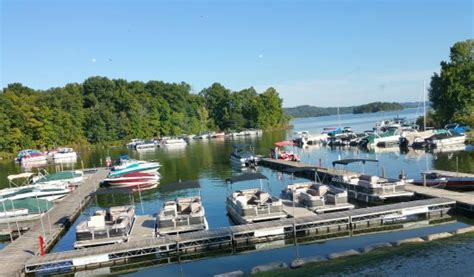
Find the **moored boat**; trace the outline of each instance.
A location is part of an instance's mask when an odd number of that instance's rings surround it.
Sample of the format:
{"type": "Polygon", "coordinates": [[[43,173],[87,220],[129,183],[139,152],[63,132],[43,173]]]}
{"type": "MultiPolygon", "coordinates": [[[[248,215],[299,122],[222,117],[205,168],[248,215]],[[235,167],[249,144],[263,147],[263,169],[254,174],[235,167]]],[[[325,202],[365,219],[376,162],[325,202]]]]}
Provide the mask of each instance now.
{"type": "Polygon", "coordinates": [[[163,235],[181,233],[208,229],[208,224],[205,215],[205,211],[199,196],[191,197],[178,198],[173,201],[166,201],[157,216],[156,231],[157,235],[163,235]]]}
{"type": "Polygon", "coordinates": [[[127,187],[136,188],[149,186],[149,185],[158,183],[160,176],[154,173],[138,172],[131,172],[119,176],[106,178],[103,182],[107,185],[114,187],[127,187]]]}
{"type": "Polygon", "coordinates": [[[81,248],[126,242],[127,241],[135,220],[135,210],[133,206],[119,206],[115,207],[112,207],[106,210],[98,210],[87,220],[80,223],[76,228],[76,241],[74,244],[74,248],[81,248]]]}
{"type": "Polygon", "coordinates": [[[421,173],[426,176],[426,180],[429,182],[445,182],[444,188],[448,189],[459,190],[474,190],[474,174],[463,173],[461,172],[456,172],[437,170],[433,170],[427,171],[421,173]]]}
{"type": "MultiPolygon", "coordinates": [[[[270,193],[264,191],[260,185],[260,189],[256,188],[240,190],[231,193],[227,196],[226,207],[228,214],[236,224],[244,224],[264,221],[281,219],[287,217],[286,213],[284,213],[282,200],[271,195],[270,193]]],[[[244,181],[259,180],[261,185],[261,180],[268,178],[258,173],[246,173],[244,174],[227,179],[227,182],[231,184],[244,181]]]]}
{"type": "Polygon", "coordinates": [[[113,167],[111,172],[109,173],[109,177],[115,177],[134,172],[142,172],[155,173],[159,170],[160,166],[161,165],[157,162],[152,162],[133,160],[126,159],[122,159],[121,164],[113,167]]]}
{"type": "Polygon", "coordinates": [[[72,149],[74,148],[70,148],[64,147],[66,148],[59,148],[55,151],[50,154],[54,161],[55,160],[60,160],[64,159],[71,160],[77,159],[77,153],[72,149]]]}
{"type": "Polygon", "coordinates": [[[249,145],[244,144],[242,145],[233,145],[233,151],[230,158],[232,163],[239,165],[242,167],[249,167],[256,166],[260,160],[260,157],[255,155],[251,146],[249,145]]]}
{"type": "Polygon", "coordinates": [[[181,146],[186,146],[187,144],[187,143],[184,139],[180,138],[173,138],[171,139],[165,139],[161,141],[160,146],[166,147],[181,146]]]}

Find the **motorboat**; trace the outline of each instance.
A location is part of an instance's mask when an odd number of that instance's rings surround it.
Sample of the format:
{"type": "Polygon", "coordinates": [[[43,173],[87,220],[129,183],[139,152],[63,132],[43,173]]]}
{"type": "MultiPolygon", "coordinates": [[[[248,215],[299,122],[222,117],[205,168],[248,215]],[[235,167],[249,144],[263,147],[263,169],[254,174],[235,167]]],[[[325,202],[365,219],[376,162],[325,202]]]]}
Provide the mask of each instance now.
{"type": "MultiPolygon", "coordinates": [[[[339,176],[334,176],[331,181],[331,184],[342,189],[347,190],[350,198],[367,203],[382,203],[386,200],[392,198],[398,198],[411,197],[415,194],[405,190],[405,180],[391,179],[377,176],[354,173],[353,175],[346,174],[339,176]]],[[[360,162],[364,164],[367,162],[378,162],[378,160],[366,159],[346,159],[333,162],[333,166],[340,164],[341,165],[347,165],[351,163],[360,162]]]]}
{"type": "Polygon", "coordinates": [[[76,228],[76,242],[73,244],[75,249],[81,248],[126,242],[127,241],[133,226],[135,219],[135,210],[133,206],[118,206],[116,207],[112,207],[106,210],[98,210],[87,220],[80,223],[76,228]]]}
{"type": "Polygon", "coordinates": [[[234,145],[233,147],[233,151],[230,158],[232,163],[238,165],[242,167],[253,167],[257,165],[261,158],[258,156],[254,154],[253,150],[251,145],[248,145],[245,144],[241,145],[234,145]]]}
{"type": "Polygon", "coordinates": [[[274,143],[274,148],[271,149],[271,153],[270,154],[271,158],[289,161],[300,161],[300,157],[295,153],[292,151],[282,150],[282,148],[290,146],[294,146],[294,143],[291,141],[280,141],[282,142],[278,142],[274,143]]]}
{"type": "Polygon", "coordinates": [[[73,190],[73,189],[69,184],[65,183],[56,183],[54,184],[35,184],[18,187],[7,188],[0,190],[0,199],[18,200],[19,199],[34,198],[45,199],[49,201],[56,200],[65,196],[73,190]]]}
{"type": "Polygon", "coordinates": [[[425,176],[426,181],[431,183],[440,182],[444,182],[445,184],[444,188],[448,189],[459,190],[474,190],[474,174],[465,173],[459,172],[454,172],[438,170],[429,170],[431,171],[426,171],[421,174],[425,176]]]}
{"type": "Polygon", "coordinates": [[[340,189],[314,182],[304,182],[287,185],[285,189],[282,190],[282,197],[292,200],[312,211],[321,212],[341,210],[353,209],[355,205],[348,203],[348,194],[346,190],[340,189]]]}
{"type": "Polygon", "coordinates": [[[199,196],[189,197],[178,198],[173,201],[166,201],[160,211],[157,217],[156,231],[158,235],[163,235],[180,233],[203,230],[208,230],[208,224],[205,215],[205,211],[199,196]]]}
{"type": "Polygon", "coordinates": [[[260,182],[260,189],[256,188],[240,190],[234,191],[227,196],[226,205],[227,213],[236,224],[244,224],[264,221],[281,219],[287,216],[283,209],[283,205],[282,200],[271,195],[270,193],[263,191],[261,180],[268,180],[264,175],[257,173],[246,173],[227,179],[226,181],[231,184],[244,181],[259,180],[260,182]]]}
{"type": "Polygon", "coordinates": [[[29,150],[24,150],[19,152],[17,155],[16,160],[22,164],[36,163],[40,164],[45,163],[47,163],[47,157],[41,152],[37,150],[27,149],[29,150]]]}
{"type": "Polygon", "coordinates": [[[165,139],[161,141],[160,145],[164,147],[182,146],[186,146],[187,144],[187,143],[184,139],[180,138],[172,138],[170,139],[165,139]]]}
{"type": "Polygon", "coordinates": [[[138,143],[135,145],[135,149],[138,150],[142,150],[155,149],[157,147],[157,143],[154,141],[145,141],[138,143]]]}
{"type": "Polygon", "coordinates": [[[52,157],[54,161],[59,160],[72,160],[77,159],[77,153],[72,149],[74,148],[59,148],[55,151],[51,152],[50,156],[52,157]]]}
{"type": "Polygon", "coordinates": [[[35,184],[53,184],[66,183],[70,185],[77,185],[81,184],[84,180],[84,176],[83,172],[79,170],[67,171],[63,171],[49,174],[47,171],[44,170],[39,172],[37,176],[33,176],[31,181],[35,184]]]}
{"type": "Polygon", "coordinates": [[[434,130],[419,131],[414,130],[407,132],[402,132],[400,135],[399,139],[399,143],[400,147],[410,147],[414,144],[412,143],[423,141],[434,134],[434,130]]]}
{"type": "Polygon", "coordinates": [[[108,185],[112,187],[126,187],[135,188],[146,187],[158,183],[160,179],[160,175],[155,173],[139,172],[131,172],[125,174],[114,177],[109,177],[103,180],[104,184],[108,185]]]}
{"type": "Polygon", "coordinates": [[[108,177],[115,177],[134,172],[142,172],[155,173],[159,170],[160,166],[161,165],[157,162],[151,162],[135,160],[123,159],[122,161],[121,159],[121,164],[113,167],[108,177]]]}
{"type": "Polygon", "coordinates": [[[424,140],[426,141],[428,149],[429,148],[434,148],[454,145],[463,144],[464,144],[466,139],[466,135],[465,134],[461,134],[449,131],[439,130],[437,130],[434,135],[424,140]]]}
{"type": "Polygon", "coordinates": [[[129,148],[135,148],[136,146],[137,145],[142,143],[145,141],[142,139],[133,139],[128,143],[125,145],[129,148]]]}

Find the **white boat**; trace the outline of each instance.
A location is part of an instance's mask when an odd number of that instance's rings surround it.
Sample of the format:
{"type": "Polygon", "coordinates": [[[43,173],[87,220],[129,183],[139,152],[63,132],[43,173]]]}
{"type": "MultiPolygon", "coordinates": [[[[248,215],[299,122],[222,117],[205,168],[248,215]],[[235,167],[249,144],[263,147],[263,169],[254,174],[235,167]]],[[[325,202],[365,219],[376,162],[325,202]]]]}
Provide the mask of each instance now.
{"type": "MultiPolygon", "coordinates": [[[[260,189],[256,188],[240,190],[233,192],[227,196],[226,207],[228,214],[236,224],[244,224],[264,221],[281,219],[287,217],[286,213],[283,210],[283,203],[281,199],[277,198],[266,192],[264,192],[261,186],[260,189]]],[[[258,173],[246,173],[231,178],[226,181],[231,184],[238,182],[254,180],[259,180],[261,184],[262,179],[267,179],[266,177],[258,173]]]]}
{"type": "Polygon", "coordinates": [[[125,145],[129,148],[135,148],[136,145],[144,142],[144,140],[140,139],[133,139],[128,143],[125,145]]]}
{"type": "Polygon", "coordinates": [[[30,198],[34,198],[45,199],[49,201],[56,200],[65,196],[72,191],[71,187],[68,184],[62,183],[60,184],[38,184],[28,185],[20,187],[8,188],[0,190],[0,199],[16,200],[30,198]]]}
{"type": "Polygon", "coordinates": [[[157,147],[157,143],[154,141],[143,141],[145,142],[138,143],[135,145],[135,149],[138,150],[142,150],[155,149],[157,147]]]}
{"type": "Polygon", "coordinates": [[[187,145],[187,143],[184,139],[180,138],[176,138],[174,139],[166,139],[161,141],[160,145],[165,147],[174,146],[183,146],[187,145]]]}
{"type": "Polygon", "coordinates": [[[282,191],[282,196],[296,202],[310,210],[318,212],[333,211],[340,210],[353,209],[354,205],[348,203],[348,191],[313,182],[305,182],[303,183],[297,183],[289,185],[282,191]]]}
{"type": "Polygon", "coordinates": [[[35,176],[31,177],[31,183],[36,184],[60,184],[64,183],[70,185],[77,185],[81,184],[84,180],[84,176],[83,172],[79,170],[67,171],[63,171],[49,174],[46,170],[42,170],[35,176]]]}
{"type": "Polygon", "coordinates": [[[119,206],[117,207],[112,207],[107,210],[99,210],[86,221],[81,222],[76,228],[76,241],[74,244],[74,248],[83,248],[118,243],[122,243],[127,241],[135,221],[135,211],[133,206],[119,206]]]}
{"type": "Polygon", "coordinates": [[[113,167],[111,172],[109,173],[109,177],[115,177],[134,172],[142,172],[155,173],[159,170],[160,166],[161,165],[157,162],[151,162],[125,159],[121,161],[121,164],[113,167]]]}
{"type": "Polygon", "coordinates": [[[52,152],[52,157],[56,162],[56,160],[69,159],[69,160],[73,159],[77,159],[77,153],[71,148],[59,148],[58,150],[53,153],[52,152]]]}
{"type": "Polygon", "coordinates": [[[169,201],[165,202],[157,217],[156,230],[158,235],[174,234],[179,233],[203,230],[208,230],[208,224],[205,215],[205,211],[200,197],[196,196],[197,197],[192,197],[178,198],[174,201],[169,201]]]}
{"type": "Polygon", "coordinates": [[[249,145],[234,145],[233,147],[234,149],[231,155],[231,162],[238,165],[242,167],[249,167],[256,166],[261,159],[261,158],[253,153],[253,148],[249,145]]]}

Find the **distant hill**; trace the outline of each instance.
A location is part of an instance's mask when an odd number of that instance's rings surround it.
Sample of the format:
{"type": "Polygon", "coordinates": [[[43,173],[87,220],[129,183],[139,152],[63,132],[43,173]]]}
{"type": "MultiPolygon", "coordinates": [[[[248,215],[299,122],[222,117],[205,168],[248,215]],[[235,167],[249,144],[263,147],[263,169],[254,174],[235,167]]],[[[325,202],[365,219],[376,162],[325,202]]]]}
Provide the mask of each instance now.
{"type": "MultiPolygon", "coordinates": [[[[356,106],[342,107],[339,108],[339,113],[342,114],[355,113],[353,114],[362,113],[371,113],[381,111],[390,111],[401,110],[405,108],[414,107],[418,107],[418,102],[417,106],[410,102],[405,103],[387,102],[374,102],[368,104],[356,106]]],[[[284,112],[291,116],[296,118],[309,117],[316,117],[320,116],[333,115],[337,114],[338,107],[318,107],[307,105],[303,105],[295,107],[288,108],[284,108],[284,112]]]]}

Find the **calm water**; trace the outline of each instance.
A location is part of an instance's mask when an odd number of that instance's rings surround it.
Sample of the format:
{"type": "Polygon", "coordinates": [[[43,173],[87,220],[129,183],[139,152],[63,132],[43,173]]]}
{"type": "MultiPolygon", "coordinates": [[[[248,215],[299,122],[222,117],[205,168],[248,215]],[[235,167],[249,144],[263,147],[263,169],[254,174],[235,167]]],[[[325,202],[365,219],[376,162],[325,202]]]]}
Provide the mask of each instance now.
{"type": "MultiPolygon", "coordinates": [[[[131,158],[159,161],[162,165],[160,172],[162,177],[160,187],[141,193],[141,200],[138,194],[132,195],[114,194],[97,196],[75,224],[83,220],[96,209],[112,206],[135,203],[138,214],[156,213],[163,202],[181,196],[191,196],[201,193],[210,229],[231,225],[225,211],[225,198],[230,188],[225,184],[224,179],[241,172],[231,167],[229,157],[234,143],[251,143],[258,154],[267,155],[273,143],[292,137],[293,131],[306,130],[312,133],[321,132],[324,127],[350,126],[356,131],[370,130],[376,121],[398,115],[414,120],[418,114],[415,108],[398,112],[360,115],[351,115],[331,116],[293,120],[294,129],[286,131],[265,132],[263,137],[243,140],[214,140],[194,141],[182,149],[160,149],[144,152],[129,151],[125,148],[103,148],[79,149],[80,161],[71,167],[81,168],[81,160],[85,167],[99,166],[101,159],[108,155],[115,159],[121,154],[128,153],[131,158]],[[163,187],[179,180],[199,180],[202,188],[171,192],[162,192],[163,187]]],[[[355,148],[332,148],[314,146],[305,149],[295,148],[300,154],[304,162],[326,166],[331,166],[331,162],[340,158],[374,158],[380,160],[378,164],[367,165],[364,169],[367,173],[380,174],[383,168],[386,175],[396,177],[403,170],[408,177],[418,178],[422,171],[433,168],[474,173],[474,154],[471,147],[428,153],[421,151],[412,151],[402,154],[398,148],[365,151],[355,148]]],[[[180,265],[154,266],[130,274],[142,275],[159,273],[169,275],[178,275],[182,273],[191,276],[206,275],[238,269],[248,269],[255,265],[279,259],[289,261],[294,258],[297,253],[293,247],[286,247],[277,249],[184,263],[180,265]]],[[[457,222],[435,227],[426,227],[392,233],[376,234],[354,238],[345,238],[322,243],[300,246],[298,251],[301,256],[321,254],[363,246],[368,243],[391,240],[395,237],[406,237],[443,230],[451,230],[466,224],[461,222],[457,222]]],[[[270,179],[266,186],[276,196],[285,185],[293,181],[289,177],[265,168],[257,170],[270,179]]],[[[8,187],[6,176],[23,171],[20,167],[9,161],[0,161],[0,187],[8,187]]],[[[74,225],[55,247],[53,251],[71,250],[75,238],[74,225]]],[[[256,183],[248,182],[233,187],[240,188],[255,187],[256,183]]],[[[349,170],[362,171],[361,165],[350,165],[349,170]]],[[[49,171],[55,170],[50,166],[49,171]]]]}

